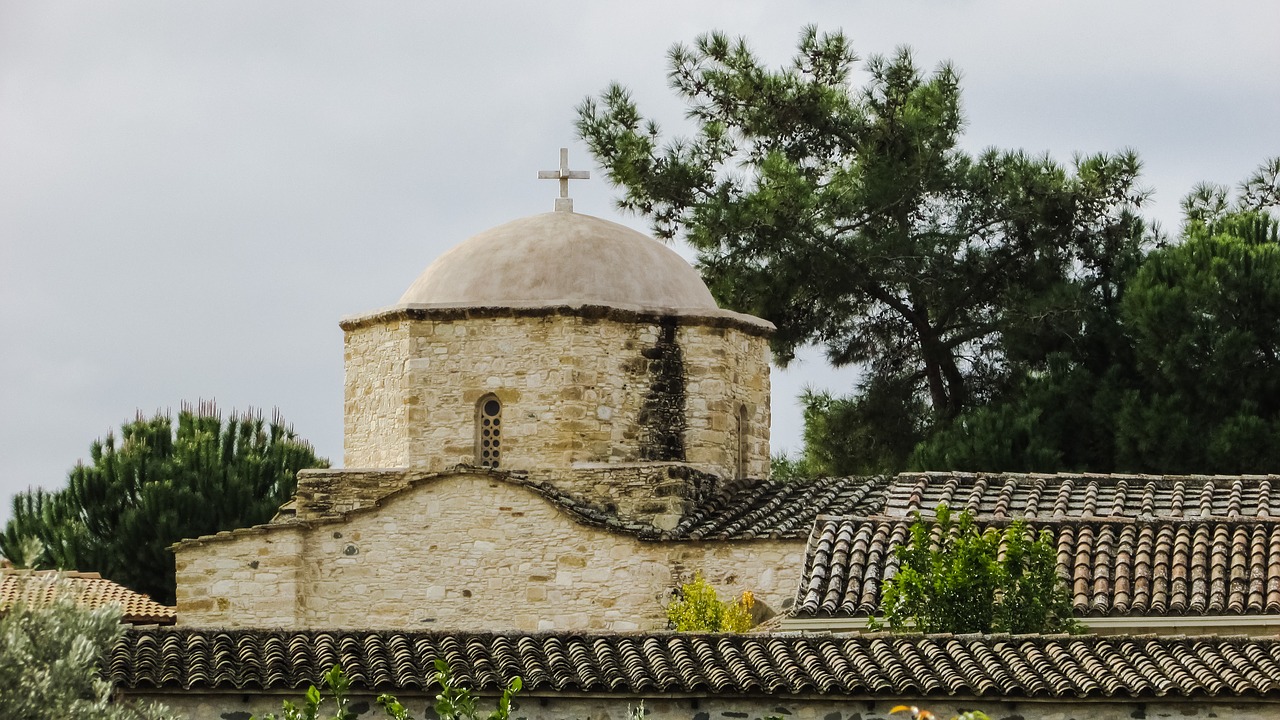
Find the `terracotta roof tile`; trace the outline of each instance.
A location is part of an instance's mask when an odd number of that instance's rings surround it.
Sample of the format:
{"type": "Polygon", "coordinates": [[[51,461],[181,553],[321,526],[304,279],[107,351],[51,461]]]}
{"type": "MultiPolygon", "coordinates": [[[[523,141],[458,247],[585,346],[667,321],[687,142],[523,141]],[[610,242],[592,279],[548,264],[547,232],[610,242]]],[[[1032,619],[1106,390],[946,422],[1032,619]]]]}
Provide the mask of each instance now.
{"type": "Polygon", "coordinates": [[[130,630],[114,649],[108,668],[113,680],[128,690],[160,687],[235,690],[289,690],[315,682],[335,663],[341,663],[357,688],[369,690],[432,688],[433,659],[443,657],[459,681],[478,690],[494,690],[519,674],[528,692],[756,694],[883,695],[1050,698],[1201,696],[1256,697],[1280,695],[1280,642],[1273,639],[1204,637],[918,636],[800,634],[755,635],[645,634],[540,634],[235,631],[156,628],[130,630]]]}
{"type": "Polygon", "coordinates": [[[1280,497],[1272,498],[1273,488],[1280,493],[1280,475],[1223,476],[1180,476],[1077,474],[902,473],[888,488],[883,514],[905,518],[917,511],[927,513],[944,501],[955,510],[966,510],[995,519],[1073,517],[1267,518],[1280,515],[1280,497]]]}
{"type": "Polygon", "coordinates": [[[756,537],[805,538],[819,514],[864,515],[876,513],[882,507],[885,488],[891,479],[881,476],[870,477],[821,478],[810,481],[781,482],[777,481],[756,481],[731,486],[684,519],[671,534],[682,539],[718,539],[756,537]]]}
{"type": "MultiPolygon", "coordinates": [[[[1087,520],[1062,518],[1027,522],[1032,531],[1049,530],[1057,546],[1057,569],[1072,594],[1074,609],[1078,616],[1136,615],[1235,615],[1280,613],[1280,520],[1137,520],[1120,518],[1087,520]]],[[[821,517],[814,526],[795,612],[798,617],[866,616],[878,610],[883,582],[898,572],[894,549],[908,539],[910,521],[896,518],[821,517]]]]}
{"type": "Polygon", "coordinates": [[[120,605],[122,612],[122,622],[133,624],[173,624],[177,618],[175,608],[159,604],[146,595],[136,592],[94,573],[49,571],[30,571],[6,569],[0,571],[0,610],[7,608],[20,599],[31,603],[40,604],[51,602],[57,592],[57,578],[63,578],[74,592],[80,605],[90,608],[97,608],[112,604],[120,605]]]}

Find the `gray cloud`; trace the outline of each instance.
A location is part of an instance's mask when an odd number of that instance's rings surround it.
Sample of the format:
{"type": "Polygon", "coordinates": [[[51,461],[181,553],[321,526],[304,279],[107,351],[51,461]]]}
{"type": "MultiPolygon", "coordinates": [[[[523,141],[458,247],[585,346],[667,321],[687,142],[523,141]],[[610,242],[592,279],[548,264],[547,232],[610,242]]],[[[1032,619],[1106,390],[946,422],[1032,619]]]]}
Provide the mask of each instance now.
{"type": "MultiPolygon", "coordinates": [[[[713,27],[747,36],[770,60],[785,61],[802,24],[846,29],[863,55],[911,44],[927,66],[949,58],[964,72],[970,147],[1023,147],[1067,160],[1073,152],[1136,148],[1146,160],[1147,184],[1157,191],[1153,214],[1174,230],[1177,199],[1198,180],[1235,183],[1266,156],[1280,153],[1274,130],[1280,107],[1280,53],[1270,36],[1280,24],[1280,7],[1272,3],[939,3],[716,2],[570,3],[109,2],[54,4],[0,2],[0,498],[31,485],[57,486],[91,441],[133,414],[204,396],[231,407],[277,406],[322,453],[341,462],[341,316],[389,304],[443,250],[489,225],[550,208],[555,186],[534,181],[535,171],[555,165],[557,148],[568,143],[577,167],[589,160],[572,133],[573,106],[614,79],[630,85],[646,110],[678,129],[682,110],[665,88],[665,50],[713,27]]],[[[774,435],[778,448],[799,445],[799,415],[792,399],[802,384],[847,388],[851,373],[828,371],[816,354],[776,378],[774,435]]],[[[594,181],[574,190],[578,210],[617,219],[608,186],[594,181]]]]}

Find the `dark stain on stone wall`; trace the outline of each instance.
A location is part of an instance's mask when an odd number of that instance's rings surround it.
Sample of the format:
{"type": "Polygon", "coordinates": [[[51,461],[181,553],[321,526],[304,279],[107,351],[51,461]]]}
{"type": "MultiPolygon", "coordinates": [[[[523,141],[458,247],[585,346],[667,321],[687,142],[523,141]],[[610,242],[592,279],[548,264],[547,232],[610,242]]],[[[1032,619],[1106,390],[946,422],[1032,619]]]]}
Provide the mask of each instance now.
{"type": "Polygon", "coordinates": [[[641,459],[651,461],[685,461],[686,381],[682,350],[676,340],[677,321],[673,316],[661,319],[659,339],[654,346],[640,351],[647,362],[649,386],[639,414],[641,459]]]}

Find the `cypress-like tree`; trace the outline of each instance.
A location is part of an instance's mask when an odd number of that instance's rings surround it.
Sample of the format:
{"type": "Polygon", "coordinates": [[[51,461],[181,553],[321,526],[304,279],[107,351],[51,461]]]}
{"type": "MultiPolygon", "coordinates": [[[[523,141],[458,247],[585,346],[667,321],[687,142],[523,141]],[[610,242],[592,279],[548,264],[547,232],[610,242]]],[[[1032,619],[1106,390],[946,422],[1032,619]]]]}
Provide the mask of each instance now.
{"type": "Polygon", "coordinates": [[[90,464],[80,463],[70,471],[68,486],[53,492],[35,489],[14,496],[12,517],[0,538],[0,551],[10,558],[19,557],[24,538],[37,537],[46,547],[39,563],[61,569],[93,571],[164,603],[174,602],[175,582],[174,559],[168,547],[179,540],[267,522],[293,494],[299,469],[328,466],[327,460],[316,456],[311,445],[298,437],[276,411],[268,422],[258,413],[233,414],[224,422],[215,404],[202,402],[195,406],[183,404],[175,427],[169,411],[147,418],[141,414],[122,426],[118,438],[113,432],[92,444],[90,464]]]}

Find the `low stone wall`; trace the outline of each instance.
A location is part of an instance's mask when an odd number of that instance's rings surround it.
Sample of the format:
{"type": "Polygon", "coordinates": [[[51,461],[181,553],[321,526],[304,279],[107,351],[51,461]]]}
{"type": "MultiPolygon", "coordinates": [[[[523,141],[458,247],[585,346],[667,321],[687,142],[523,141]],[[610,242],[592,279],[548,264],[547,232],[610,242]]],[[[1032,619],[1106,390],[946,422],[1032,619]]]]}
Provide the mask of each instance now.
{"type": "MultiPolygon", "coordinates": [[[[987,713],[994,720],[1152,720],[1168,718],[1218,718],[1234,720],[1271,720],[1280,717],[1280,700],[1245,701],[1229,698],[1168,698],[1147,700],[1059,700],[1033,701],[915,697],[880,698],[830,697],[684,697],[629,695],[524,694],[518,696],[510,716],[515,720],[629,720],[629,709],[643,703],[647,720],[755,720],[776,716],[790,720],[908,720],[905,714],[889,715],[889,710],[897,704],[913,705],[929,710],[944,720],[964,711],[977,710],[987,713]]],[[[128,692],[129,699],[160,701],[190,720],[243,720],[268,712],[279,713],[282,699],[300,700],[302,691],[288,694],[180,692],[128,692]]],[[[434,717],[430,699],[419,693],[404,692],[396,696],[421,720],[434,717]]],[[[370,696],[354,696],[353,708],[362,720],[386,717],[370,696]]],[[[479,704],[484,714],[493,707],[493,698],[483,698],[479,704]]]]}
{"type": "Polygon", "coordinates": [[[178,625],[200,627],[362,628],[500,630],[598,629],[607,630],[658,630],[666,627],[665,606],[679,584],[699,571],[727,597],[748,590],[775,612],[790,606],[802,573],[805,540],[754,540],[699,542],[648,542],[629,535],[581,524],[531,489],[488,474],[447,475],[397,491],[368,509],[341,517],[226,533],[176,546],[178,625]]]}

